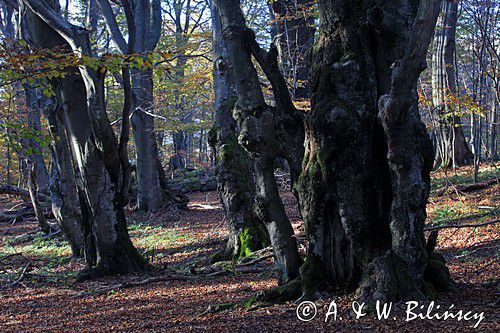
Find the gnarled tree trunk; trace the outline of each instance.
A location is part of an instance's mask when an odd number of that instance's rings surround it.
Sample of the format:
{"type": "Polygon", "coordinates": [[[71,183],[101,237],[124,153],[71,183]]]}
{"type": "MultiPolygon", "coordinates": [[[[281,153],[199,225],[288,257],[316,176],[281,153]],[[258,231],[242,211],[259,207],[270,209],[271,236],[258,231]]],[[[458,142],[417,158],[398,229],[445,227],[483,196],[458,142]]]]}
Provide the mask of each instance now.
{"type": "Polygon", "coordinates": [[[219,0],[214,2],[221,17],[224,38],[226,42],[228,56],[233,67],[238,95],[233,111],[233,115],[240,129],[239,142],[251,155],[255,162],[255,172],[256,192],[254,208],[257,215],[265,224],[274,250],[275,260],[279,274],[278,283],[283,284],[295,279],[299,274],[300,259],[292,226],[285,213],[274,175],[274,167],[275,159],[279,156],[287,158],[292,170],[292,178],[297,176],[296,157],[300,157],[302,144],[298,147],[294,144],[299,141],[303,131],[293,132],[296,125],[301,129],[300,116],[295,114],[296,110],[291,102],[285,82],[279,71],[276,60],[277,52],[268,53],[260,49],[252,32],[246,26],[239,0],[219,0]],[[256,57],[272,83],[277,107],[272,107],[266,104],[259,83],[257,72],[251,60],[252,53],[256,57]],[[288,154],[293,148],[297,148],[293,154],[288,154]]]}
{"type": "MultiPolygon", "coordinates": [[[[119,274],[145,268],[146,262],[134,247],[129,237],[123,207],[125,202],[121,186],[123,179],[117,141],[104,108],[104,89],[102,72],[95,72],[90,68],[81,65],[78,69],[69,69],[64,78],[55,79],[50,82],[56,94],[57,101],[61,106],[63,123],[68,137],[75,164],[78,168],[80,195],[83,204],[82,209],[85,259],[89,268],[80,274],[80,279],[90,278],[107,274],[119,274]]],[[[91,56],[88,32],[65,21],[56,11],[57,3],[53,2],[49,3],[36,0],[28,0],[24,2],[29,8],[24,17],[28,41],[36,47],[49,48],[63,48],[85,56],[91,56]]]]}
{"type": "Polygon", "coordinates": [[[315,297],[315,293],[322,288],[358,288],[358,296],[363,300],[422,299],[433,292],[428,275],[444,277],[440,284],[434,280],[434,287],[449,287],[449,277],[446,267],[432,251],[432,246],[426,249],[423,227],[426,215],[425,209],[429,192],[432,163],[432,145],[417,111],[416,81],[425,61],[425,56],[433,31],[439,7],[437,1],[417,0],[399,1],[397,5],[381,1],[376,5],[360,2],[319,0],[319,9],[321,25],[318,43],[313,53],[312,74],[312,111],[308,115],[306,130],[306,154],[299,183],[300,204],[309,240],[309,246],[306,261],[301,270],[304,297],[315,297]]]}
{"type": "Polygon", "coordinates": [[[255,183],[253,177],[253,162],[249,159],[246,151],[239,145],[236,122],[232,116],[232,111],[237,98],[233,70],[227,55],[226,45],[222,35],[222,29],[219,15],[212,5],[212,25],[213,29],[214,87],[216,116],[214,125],[210,132],[209,142],[215,151],[216,161],[217,188],[221,198],[229,228],[229,238],[225,248],[214,256],[213,260],[236,260],[248,256],[253,252],[262,248],[269,243],[269,237],[263,223],[258,219],[253,210],[253,201],[255,194],[255,183]]]}
{"type": "Polygon", "coordinates": [[[48,107],[44,108],[45,116],[49,125],[49,129],[52,139],[51,154],[52,152],[52,164],[50,189],[53,213],[69,243],[74,257],[83,257],[83,242],[82,219],[79,196],[77,190],[75,172],[67,136],[61,118],[62,110],[58,109],[61,106],[56,103],[53,107],[48,107]]]}

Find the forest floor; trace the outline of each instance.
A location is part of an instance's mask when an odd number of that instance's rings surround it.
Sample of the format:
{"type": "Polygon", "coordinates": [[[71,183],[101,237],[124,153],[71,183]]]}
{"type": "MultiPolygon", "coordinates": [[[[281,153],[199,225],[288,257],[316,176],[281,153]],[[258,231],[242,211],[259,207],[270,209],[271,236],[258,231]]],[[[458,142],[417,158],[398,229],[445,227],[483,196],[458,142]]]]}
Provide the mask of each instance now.
{"type": "MultiPolygon", "coordinates": [[[[296,305],[291,302],[255,309],[246,309],[242,306],[215,313],[205,311],[211,305],[245,300],[256,292],[275,287],[276,281],[270,258],[254,266],[251,272],[241,273],[229,264],[224,266],[224,274],[209,276],[196,274],[209,264],[210,256],[223,245],[227,231],[218,195],[214,192],[192,193],[188,212],[166,211],[151,215],[129,213],[130,233],[134,243],[158,270],[153,272],[106,278],[80,283],[74,282],[74,277],[83,266],[83,261],[71,259],[69,246],[60,236],[47,238],[40,233],[33,218],[14,223],[0,223],[0,332],[111,332],[184,332],[195,331],[218,332],[416,332],[499,332],[498,283],[499,223],[475,228],[452,228],[440,230],[437,249],[446,257],[453,278],[457,284],[456,291],[440,294],[436,300],[443,310],[454,304],[454,311],[461,309],[478,313],[484,312],[484,319],[476,330],[472,327],[477,320],[416,320],[405,322],[404,304],[396,304],[390,319],[378,320],[373,313],[357,320],[347,315],[354,299],[353,294],[330,295],[327,299],[318,302],[318,316],[310,322],[302,322],[296,316],[296,305]],[[143,281],[152,276],[157,276],[175,270],[181,276],[193,276],[188,280],[171,279],[128,288],[114,287],[121,283],[143,281]],[[336,301],[341,319],[325,321],[325,314],[331,301],[336,301]],[[98,291],[106,287],[106,292],[98,291]]],[[[453,171],[434,173],[432,194],[428,208],[429,224],[438,225],[482,223],[500,218],[500,185],[496,183],[484,189],[462,193],[459,186],[472,183],[472,171],[469,167],[453,171]]],[[[295,207],[295,198],[284,190],[282,194],[290,218],[298,234],[303,232],[300,217],[295,207]]],[[[479,181],[500,177],[500,165],[486,164],[481,167],[479,181]]],[[[0,210],[6,210],[21,202],[15,198],[0,195],[0,210]]]]}

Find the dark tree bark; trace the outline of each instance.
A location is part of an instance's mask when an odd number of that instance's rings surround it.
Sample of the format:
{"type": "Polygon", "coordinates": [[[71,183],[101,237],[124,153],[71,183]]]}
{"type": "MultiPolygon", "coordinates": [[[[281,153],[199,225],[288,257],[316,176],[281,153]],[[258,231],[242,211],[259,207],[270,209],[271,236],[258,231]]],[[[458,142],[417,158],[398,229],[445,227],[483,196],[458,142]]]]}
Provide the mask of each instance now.
{"type": "Polygon", "coordinates": [[[233,67],[238,95],[233,111],[233,115],[240,129],[239,142],[251,155],[255,162],[255,180],[256,184],[255,213],[265,223],[274,251],[276,265],[279,273],[278,283],[283,284],[295,279],[299,273],[300,260],[292,227],[285,213],[274,175],[274,160],[279,156],[286,157],[292,171],[292,179],[297,177],[301,158],[303,134],[301,116],[293,106],[284,80],[277,65],[277,53],[275,48],[269,53],[260,49],[251,30],[247,28],[238,0],[219,0],[214,2],[220,14],[229,60],[233,67]],[[256,70],[251,60],[253,54],[272,83],[276,107],[272,107],[266,104],[260,86],[256,70]]]}
{"type": "Polygon", "coordinates": [[[310,97],[310,91],[308,82],[309,78],[309,59],[314,41],[315,26],[313,14],[314,1],[310,0],[279,0],[272,2],[271,6],[276,20],[276,37],[275,44],[278,49],[280,61],[280,66],[284,76],[288,80],[292,97],[295,99],[302,99],[310,97]]]}
{"type": "MultiPolygon", "coordinates": [[[[63,123],[70,142],[71,149],[75,164],[78,168],[80,195],[82,210],[82,227],[84,235],[85,258],[89,268],[79,275],[80,280],[107,274],[119,274],[144,269],[147,264],[134,247],[129,237],[123,207],[125,199],[122,195],[121,186],[123,181],[122,166],[119,155],[117,139],[112,129],[104,107],[104,89],[103,82],[104,76],[101,71],[95,71],[85,66],[79,66],[78,69],[69,69],[65,77],[50,82],[56,94],[57,101],[61,106],[63,123]]],[[[30,9],[25,11],[26,38],[36,47],[49,48],[60,47],[84,56],[91,56],[88,31],[67,22],[56,12],[57,3],[41,2],[37,0],[27,0],[24,2],[30,9]]]]}
{"type": "Polygon", "coordinates": [[[212,5],[213,48],[214,68],[213,75],[214,79],[215,111],[215,122],[209,134],[209,141],[215,152],[216,162],[217,188],[223,204],[226,219],[229,226],[229,238],[225,248],[214,256],[213,260],[231,260],[235,261],[247,256],[253,252],[262,248],[269,243],[269,237],[263,223],[258,219],[253,210],[253,201],[255,194],[255,183],[253,177],[253,162],[249,159],[246,151],[239,145],[236,122],[232,116],[232,111],[237,98],[233,70],[227,55],[226,44],[222,36],[222,29],[219,15],[212,5]]]}
{"type": "Polygon", "coordinates": [[[457,93],[456,89],[455,74],[455,57],[456,47],[455,38],[457,23],[458,2],[451,0],[441,0],[441,14],[438,19],[436,27],[433,46],[432,67],[432,81],[433,103],[435,107],[438,124],[438,128],[436,128],[436,146],[435,167],[452,167],[468,164],[472,162],[473,156],[465,138],[460,117],[455,113],[457,112],[450,101],[450,95],[457,93]]]}
{"type": "Polygon", "coordinates": [[[441,258],[432,253],[433,248],[426,248],[423,230],[426,214],[425,210],[430,186],[430,173],[433,162],[432,144],[418,115],[416,88],[418,76],[424,65],[426,52],[431,39],[439,8],[438,1],[401,1],[397,4],[380,1],[375,6],[372,2],[333,1],[319,0],[319,9],[321,26],[318,43],[314,50],[312,65],[312,112],[307,116],[306,135],[306,153],[299,183],[300,206],[309,240],[309,246],[305,263],[301,270],[303,297],[310,298],[321,288],[358,288],[357,294],[363,301],[409,299],[421,299],[432,293],[431,281],[436,289],[449,287],[449,274],[441,258]]]}
{"type": "Polygon", "coordinates": [[[49,125],[49,129],[52,139],[52,144],[51,148],[52,160],[50,191],[52,206],[52,211],[71,247],[73,256],[78,257],[83,257],[83,243],[82,220],[80,202],[77,190],[75,172],[73,164],[68,140],[61,117],[63,111],[56,109],[61,107],[57,103],[44,108],[45,116],[49,125]]]}

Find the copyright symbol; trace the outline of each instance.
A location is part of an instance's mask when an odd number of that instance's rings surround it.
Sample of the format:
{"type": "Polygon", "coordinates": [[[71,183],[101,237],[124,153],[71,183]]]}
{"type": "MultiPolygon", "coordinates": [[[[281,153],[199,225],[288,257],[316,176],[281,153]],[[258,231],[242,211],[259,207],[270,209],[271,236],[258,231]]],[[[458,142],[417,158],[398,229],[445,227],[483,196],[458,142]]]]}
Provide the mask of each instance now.
{"type": "Polygon", "coordinates": [[[306,322],[310,321],[315,318],[315,317],[317,313],[317,308],[315,304],[313,302],[309,301],[303,301],[297,306],[296,311],[297,318],[302,321],[306,322]]]}

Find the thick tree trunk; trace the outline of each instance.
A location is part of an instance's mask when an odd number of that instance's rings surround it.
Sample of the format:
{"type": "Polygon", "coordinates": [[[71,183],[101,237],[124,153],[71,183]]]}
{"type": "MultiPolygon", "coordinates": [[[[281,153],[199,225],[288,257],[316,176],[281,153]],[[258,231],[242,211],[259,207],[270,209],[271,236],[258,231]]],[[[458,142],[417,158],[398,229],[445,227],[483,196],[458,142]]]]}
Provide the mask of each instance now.
{"type": "Polygon", "coordinates": [[[92,270],[88,272],[91,277],[94,275],[122,273],[143,268],[145,263],[131,243],[127,230],[122,203],[115,199],[116,192],[120,187],[112,179],[106,168],[102,153],[97,146],[91,130],[92,126],[87,110],[84,91],[79,92],[83,99],[75,96],[78,92],[74,87],[84,88],[83,83],[78,75],[72,75],[64,79],[57,88],[59,92],[64,111],[63,117],[66,129],[69,136],[72,150],[76,160],[84,191],[84,198],[89,210],[90,219],[82,219],[83,225],[87,263],[92,270]]]}
{"type": "Polygon", "coordinates": [[[52,164],[50,189],[53,213],[71,247],[73,256],[78,257],[83,257],[83,243],[82,220],[79,196],[77,190],[75,172],[72,161],[70,149],[67,136],[64,130],[63,124],[60,118],[63,110],[57,110],[57,104],[52,107],[45,108],[45,115],[48,122],[53,143],[51,148],[52,152],[52,164]]]}
{"type": "MultiPolygon", "coordinates": [[[[256,70],[251,60],[252,48],[256,49],[254,37],[246,26],[244,18],[238,0],[219,0],[214,2],[221,16],[223,35],[227,45],[227,53],[234,70],[235,79],[238,95],[233,112],[240,129],[239,142],[251,155],[255,162],[255,180],[256,184],[255,213],[265,223],[274,251],[276,264],[279,274],[278,283],[283,284],[295,279],[299,273],[300,259],[292,226],[286,215],[274,176],[274,163],[277,156],[284,151],[285,142],[279,140],[288,135],[293,135],[300,138],[300,133],[290,133],[293,127],[288,129],[288,133],[280,131],[282,111],[281,107],[273,108],[266,104],[260,86],[256,70]]],[[[276,104],[282,105],[283,100],[277,99],[276,104]]],[[[282,76],[280,82],[284,83],[282,76]]],[[[301,153],[299,148],[296,152],[301,153]]]]}
{"type": "Polygon", "coordinates": [[[238,143],[236,128],[236,123],[232,117],[232,105],[231,101],[224,100],[217,110],[215,123],[211,133],[210,140],[216,154],[217,189],[220,195],[229,228],[229,238],[225,248],[215,256],[213,260],[238,260],[249,255],[253,252],[262,248],[269,243],[269,237],[264,225],[254,213],[253,201],[255,196],[255,184],[253,178],[252,161],[248,158],[246,153],[238,143]]]}
{"type": "MultiPolygon", "coordinates": [[[[52,81],[51,85],[56,93],[57,101],[61,106],[63,123],[68,137],[75,164],[78,168],[82,203],[82,225],[84,234],[85,256],[88,268],[80,274],[79,279],[85,279],[107,274],[119,274],[145,268],[146,262],[136,250],[129,237],[123,207],[124,201],[121,195],[121,166],[118,154],[118,144],[104,109],[103,75],[81,65],[78,69],[69,69],[65,77],[52,81]]],[[[90,47],[87,31],[63,21],[55,21],[56,13],[53,9],[56,5],[46,6],[36,0],[28,0],[24,2],[30,7],[25,16],[29,40],[37,47],[50,48],[61,47],[90,56],[90,47]]]]}
{"type": "Polygon", "coordinates": [[[447,288],[449,281],[446,268],[442,262],[434,263],[436,256],[426,249],[423,228],[430,183],[429,173],[432,167],[432,146],[418,115],[416,92],[416,81],[422,67],[437,15],[437,5],[432,1],[422,0],[417,19],[418,1],[402,1],[397,7],[384,3],[374,7],[364,3],[319,1],[321,27],[318,43],[313,54],[312,77],[312,111],[308,116],[306,130],[306,154],[299,184],[300,205],[309,241],[309,245],[306,261],[301,270],[304,297],[314,297],[317,290],[324,288],[351,288],[359,286],[358,295],[362,300],[420,299],[430,294],[432,289],[424,277],[425,269],[445,277],[439,287],[447,288]]]}
{"type": "Polygon", "coordinates": [[[253,177],[253,162],[249,159],[246,151],[239,145],[236,122],[232,116],[232,111],[237,98],[233,69],[228,58],[226,44],[222,34],[222,28],[219,15],[212,4],[213,49],[214,67],[214,88],[216,117],[214,125],[209,134],[209,142],[215,152],[216,162],[217,188],[221,198],[229,228],[229,238],[225,248],[214,256],[214,260],[237,260],[246,256],[257,250],[262,248],[269,243],[269,237],[264,225],[254,213],[253,204],[255,193],[255,183],[253,177]]]}
{"type": "Polygon", "coordinates": [[[152,113],[153,109],[153,81],[151,68],[143,70],[134,70],[132,73],[132,84],[135,98],[134,109],[131,119],[132,128],[136,150],[136,170],[138,190],[137,199],[138,205],[138,209],[142,211],[153,211],[161,208],[163,201],[159,179],[158,170],[158,152],[156,139],[156,135],[154,129],[154,118],[146,113],[152,113]]]}
{"type": "Polygon", "coordinates": [[[281,70],[290,87],[291,94],[294,99],[302,99],[310,97],[310,88],[308,83],[309,77],[309,59],[314,41],[315,26],[313,12],[314,1],[309,0],[280,0],[272,2],[271,6],[276,20],[276,27],[277,37],[275,41],[279,54],[281,70]]]}
{"type": "Polygon", "coordinates": [[[472,154],[464,136],[461,120],[452,104],[450,96],[457,93],[456,89],[455,74],[455,57],[456,47],[455,38],[457,23],[458,2],[450,0],[441,0],[441,14],[438,20],[435,32],[432,61],[432,81],[433,103],[436,109],[438,124],[436,130],[436,146],[435,167],[440,167],[458,166],[471,163],[473,158],[472,154]]]}

